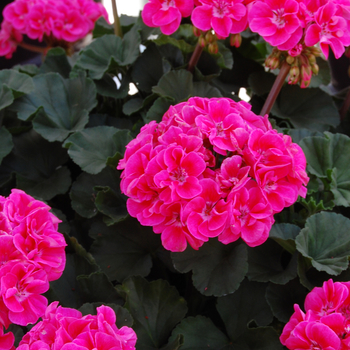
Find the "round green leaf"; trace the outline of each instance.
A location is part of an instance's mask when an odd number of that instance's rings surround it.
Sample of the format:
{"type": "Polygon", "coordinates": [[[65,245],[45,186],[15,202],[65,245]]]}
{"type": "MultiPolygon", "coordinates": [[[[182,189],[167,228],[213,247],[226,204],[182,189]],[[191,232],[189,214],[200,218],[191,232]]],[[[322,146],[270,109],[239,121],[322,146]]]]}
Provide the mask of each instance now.
{"type": "Polygon", "coordinates": [[[119,156],[119,159],[121,159],[125,149],[125,145],[132,139],[128,130],[118,130],[117,128],[106,126],[97,126],[77,132],[69,137],[64,143],[64,147],[68,148],[68,153],[75,163],[79,165],[83,170],[91,174],[97,174],[103,170],[106,166],[109,158],[114,157],[118,152],[119,156]]]}
{"type": "Polygon", "coordinates": [[[241,282],[244,278],[248,270],[247,255],[246,244],[232,243],[226,246],[216,239],[211,239],[196,251],[189,246],[184,252],[178,253],[172,253],[172,257],[175,268],[180,272],[184,273],[192,271],[192,275],[193,283],[197,290],[203,294],[208,296],[212,295],[216,296],[220,296],[232,293],[237,290],[241,282]]]}
{"type": "Polygon", "coordinates": [[[295,239],[299,233],[301,229],[297,226],[292,224],[287,224],[281,223],[283,224],[274,224],[271,229],[269,235],[269,237],[276,241],[276,242],[289,252],[289,253],[294,254],[295,250],[296,250],[295,243],[295,239]]]}
{"type": "Polygon", "coordinates": [[[321,212],[308,218],[304,227],[296,239],[296,246],[298,251],[305,257],[310,259],[312,264],[317,270],[326,272],[332,275],[337,275],[347,268],[349,263],[348,259],[350,256],[350,237],[349,233],[350,227],[350,220],[339,214],[327,212],[321,212]]]}
{"type": "Polygon", "coordinates": [[[13,147],[12,137],[10,133],[5,127],[1,127],[0,130],[0,138],[1,142],[0,153],[0,165],[1,163],[3,158],[10,153],[13,147]]]}
{"type": "Polygon", "coordinates": [[[173,328],[183,319],[187,311],[186,301],[181,297],[175,287],[170,286],[165,280],[159,280],[148,282],[141,277],[133,277],[125,280],[122,287],[126,295],[126,302],[125,306],[130,312],[134,319],[134,329],[137,334],[138,339],[137,346],[137,350],[155,350],[166,344],[173,328]]]}
{"type": "Polygon", "coordinates": [[[152,265],[152,256],[161,245],[159,236],[154,233],[151,228],[141,226],[135,218],[129,218],[115,225],[107,227],[104,223],[94,223],[89,234],[97,238],[91,246],[90,252],[94,257],[97,263],[106,274],[110,280],[122,282],[125,278],[138,275],[143,276],[147,276],[150,272],[152,265]]]}
{"type": "Polygon", "coordinates": [[[26,74],[20,73],[13,69],[4,69],[0,71],[0,85],[5,86],[12,90],[15,98],[16,98],[24,94],[30,93],[34,88],[33,79],[26,74]]]}
{"type": "Polygon", "coordinates": [[[230,349],[229,345],[230,341],[226,335],[216,327],[210,319],[203,316],[198,316],[194,317],[189,317],[184,319],[173,331],[170,340],[175,339],[178,335],[182,334],[184,337],[184,344],[181,348],[181,350],[192,350],[215,349],[226,350],[230,349]]]}

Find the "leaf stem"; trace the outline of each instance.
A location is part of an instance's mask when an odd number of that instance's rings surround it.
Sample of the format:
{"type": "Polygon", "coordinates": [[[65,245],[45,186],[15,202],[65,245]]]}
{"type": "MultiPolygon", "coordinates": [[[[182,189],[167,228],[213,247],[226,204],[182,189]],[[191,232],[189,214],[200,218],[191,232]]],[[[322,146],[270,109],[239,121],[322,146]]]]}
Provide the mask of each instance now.
{"type": "Polygon", "coordinates": [[[46,54],[49,47],[41,47],[25,43],[26,42],[21,42],[17,45],[27,50],[38,53],[46,54]]]}
{"type": "Polygon", "coordinates": [[[195,65],[196,66],[203,51],[203,47],[198,43],[195,48],[194,52],[193,52],[187,68],[188,71],[192,73],[193,73],[194,69],[195,65]]]}
{"type": "Polygon", "coordinates": [[[343,121],[345,119],[348,109],[349,111],[350,105],[350,89],[349,89],[346,95],[344,102],[339,111],[340,116],[340,120],[343,121]]]}
{"type": "Polygon", "coordinates": [[[114,21],[114,29],[115,35],[120,37],[121,39],[123,36],[123,35],[121,27],[120,20],[118,14],[116,0],[110,0],[112,1],[112,5],[114,21]]]}
{"type": "Polygon", "coordinates": [[[281,89],[288,74],[290,69],[290,65],[285,61],[284,60],[280,69],[278,76],[277,76],[268,96],[262,109],[260,115],[264,116],[265,114],[269,114],[274,104],[275,100],[276,100],[281,89]]]}

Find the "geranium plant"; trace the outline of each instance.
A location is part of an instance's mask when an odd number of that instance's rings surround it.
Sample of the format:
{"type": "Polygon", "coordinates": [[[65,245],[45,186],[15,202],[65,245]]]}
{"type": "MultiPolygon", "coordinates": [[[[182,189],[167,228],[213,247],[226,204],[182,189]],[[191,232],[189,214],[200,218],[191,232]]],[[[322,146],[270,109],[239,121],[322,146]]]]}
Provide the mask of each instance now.
{"type": "Polygon", "coordinates": [[[0,33],[0,55],[10,58],[18,45],[42,53],[42,65],[21,64],[0,72],[0,350],[32,350],[39,349],[88,350],[267,349],[349,349],[350,161],[349,115],[342,95],[334,95],[327,58],[331,50],[338,59],[349,44],[349,0],[314,1],[240,0],[149,0],[138,18],[115,14],[114,25],[109,23],[104,9],[92,1],[17,0],[6,6],[0,33]],[[28,45],[25,36],[42,42],[40,47],[28,45]]]}

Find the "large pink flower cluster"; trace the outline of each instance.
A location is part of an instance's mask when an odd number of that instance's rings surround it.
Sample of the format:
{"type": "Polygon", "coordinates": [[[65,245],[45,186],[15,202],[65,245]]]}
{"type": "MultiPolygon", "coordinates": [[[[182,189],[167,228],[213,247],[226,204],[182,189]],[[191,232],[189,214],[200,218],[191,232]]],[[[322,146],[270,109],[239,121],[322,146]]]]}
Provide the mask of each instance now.
{"type": "Polygon", "coordinates": [[[6,6],[3,12],[4,20],[0,33],[0,55],[4,55],[9,59],[17,46],[22,40],[22,34],[26,34],[29,38],[41,41],[45,38],[50,45],[54,41],[63,41],[71,43],[84,38],[94,27],[94,23],[99,17],[104,16],[107,20],[108,16],[106,10],[102,5],[91,0],[16,0],[6,6]]]}
{"type": "Polygon", "coordinates": [[[304,313],[296,303],[294,306],[295,311],[286,325],[280,338],[281,343],[291,350],[298,349],[314,349],[341,350],[350,348],[350,282],[334,282],[331,279],[323,283],[323,288],[319,287],[314,288],[307,296],[304,305],[306,313],[304,313]]]}
{"type": "Polygon", "coordinates": [[[294,203],[299,195],[305,196],[308,179],[305,171],[306,163],[305,157],[300,147],[292,142],[290,137],[273,130],[267,118],[255,115],[250,109],[250,105],[242,101],[237,103],[227,98],[215,98],[211,99],[194,97],[169,109],[159,124],[152,122],[142,128],[138,136],[127,145],[124,158],[119,162],[118,169],[122,170],[121,191],[128,196],[127,208],[131,216],[136,217],[142,225],[153,226],[154,232],[161,233],[162,245],[167,249],[173,251],[184,251],[188,243],[196,250],[212,237],[217,237],[224,245],[241,238],[251,247],[265,243],[274,220],[273,214],[294,203]]]}
{"type": "Polygon", "coordinates": [[[42,320],[32,328],[29,332],[25,334],[16,350],[116,350],[134,350],[137,338],[135,332],[130,328],[125,326],[119,329],[116,327],[116,316],[114,311],[109,307],[103,305],[97,308],[97,315],[88,315],[84,316],[77,310],[58,306],[58,302],[53,302],[48,307],[42,320]]]}
{"type": "Polygon", "coordinates": [[[58,279],[61,275],[65,266],[65,248],[66,244],[63,235],[57,231],[59,219],[48,211],[52,208],[44,203],[31,197],[21,190],[14,189],[8,198],[0,196],[0,325],[7,327],[12,323],[23,326],[37,321],[44,313],[48,303],[46,298],[41,295],[49,289],[49,282],[58,279]]]}
{"type": "Polygon", "coordinates": [[[346,46],[350,45],[350,35],[349,31],[350,27],[350,0],[344,0],[256,0],[251,5],[248,16],[250,29],[254,32],[259,33],[267,42],[281,50],[293,50],[297,45],[304,44],[307,46],[313,46],[319,43],[322,51],[327,59],[330,45],[337,59],[344,53],[346,46]]]}

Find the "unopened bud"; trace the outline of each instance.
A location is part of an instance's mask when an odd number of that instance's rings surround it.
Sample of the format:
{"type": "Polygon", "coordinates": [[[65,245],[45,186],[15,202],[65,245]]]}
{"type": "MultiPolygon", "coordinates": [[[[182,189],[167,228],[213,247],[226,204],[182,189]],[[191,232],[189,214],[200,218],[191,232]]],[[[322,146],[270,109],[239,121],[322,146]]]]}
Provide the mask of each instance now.
{"type": "Polygon", "coordinates": [[[300,87],[302,88],[306,88],[310,85],[311,81],[311,79],[305,80],[304,79],[302,80],[301,81],[300,87]]]}
{"type": "Polygon", "coordinates": [[[318,75],[319,71],[319,67],[316,63],[312,65],[311,64],[311,69],[313,74],[316,75],[318,75]]]}
{"type": "Polygon", "coordinates": [[[289,76],[288,83],[291,84],[297,84],[299,80],[300,76],[300,71],[298,66],[292,66],[289,72],[289,76]]]}
{"type": "Polygon", "coordinates": [[[203,48],[207,45],[207,43],[204,37],[201,35],[198,40],[198,44],[203,48]]]}
{"type": "Polygon", "coordinates": [[[208,44],[209,42],[209,44],[214,42],[215,40],[216,42],[216,38],[215,34],[211,33],[211,31],[208,31],[205,35],[205,39],[208,44]]]}
{"type": "Polygon", "coordinates": [[[280,66],[280,62],[278,58],[274,57],[270,57],[270,59],[268,67],[273,70],[279,68],[280,66]]]}
{"type": "Polygon", "coordinates": [[[321,50],[319,48],[312,46],[313,47],[308,47],[308,51],[316,57],[322,56],[321,55],[321,50]]]}
{"type": "Polygon", "coordinates": [[[212,42],[214,43],[210,43],[208,46],[208,51],[212,54],[217,54],[219,50],[217,42],[212,42]]]}
{"type": "Polygon", "coordinates": [[[242,42],[242,38],[240,34],[239,33],[237,34],[231,34],[230,37],[230,45],[236,47],[236,48],[240,47],[240,46],[242,42]]]}
{"type": "Polygon", "coordinates": [[[301,79],[306,81],[311,79],[312,73],[311,67],[308,65],[302,65],[301,68],[301,79]]]}
{"type": "Polygon", "coordinates": [[[194,26],[193,27],[193,32],[196,37],[200,37],[201,33],[201,30],[194,26]]]}
{"type": "Polygon", "coordinates": [[[316,59],[315,55],[311,54],[307,54],[307,57],[309,62],[311,66],[315,64],[316,64],[316,59]]]}
{"type": "Polygon", "coordinates": [[[286,59],[286,62],[291,65],[295,60],[295,58],[291,56],[288,55],[286,59]]]}

